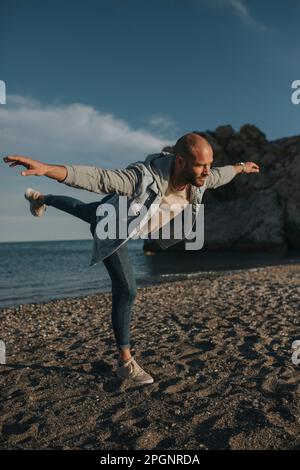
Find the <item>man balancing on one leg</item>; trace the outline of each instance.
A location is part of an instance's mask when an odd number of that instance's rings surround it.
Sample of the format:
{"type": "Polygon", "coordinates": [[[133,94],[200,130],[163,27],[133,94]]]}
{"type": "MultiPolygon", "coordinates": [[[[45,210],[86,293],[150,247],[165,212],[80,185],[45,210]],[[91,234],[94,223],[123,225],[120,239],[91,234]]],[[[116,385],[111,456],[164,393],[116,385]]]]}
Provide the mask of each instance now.
{"type": "MultiPolygon", "coordinates": [[[[52,206],[71,214],[89,223],[94,239],[94,246],[91,265],[103,260],[112,281],[112,324],[119,355],[117,367],[117,375],[122,378],[127,378],[138,384],[150,384],[154,379],[139,366],[130,351],[130,322],[132,308],[136,294],[136,283],[132,267],[128,255],[127,241],[131,238],[137,238],[148,233],[150,221],[151,232],[160,231],[166,222],[157,214],[170,206],[178,208],[173,212],[169,212],[171,218],[181,213],[189,203],[192,208],[192,221],[190,227],[192,231],[204,191],[210,188],[216,188],[229,182],[239,173],[259,173],[259,166],[252,162],[239,163],[211,169],[213,158],[213,151],[207,140],[195,133],[183,135],[176,143],[172,153],[164,152],[148,156],[145,161],[136,162],[123,169],[106,169],[76,165],[50,165],[26,157],[12,155],[5,157],[4,161],[12,166],[23,165],[27,169],[21,172],[22,176],[46,176],[69,186],[87,190],[92,192],[109,194],[103,200],[87,204],[67,196],[44,195],[38,191],[27,189],[24,196],[29,200],[31,213],[36,216],[42,216],[47,205],[52,206]],[[114,239],[99,239],[98,224],[102,220],[98,210],[104,202],[113,206],[118,214],[119,200],[120,196],[126,196],[135,216],[139,217],[141,207],[146,213],[146,217],[140,223],[138,230],[128,231],[125,236],[118,236],[114,239]],[[152,211],[153,206],[158,206],[157,212],[152,211]]],[[[158,238],[157,243],[164,249],[180,241],[176,236],[167,240],[158,238]]],[[[119,212],[119,219],[123,215],[119,212]]]]}

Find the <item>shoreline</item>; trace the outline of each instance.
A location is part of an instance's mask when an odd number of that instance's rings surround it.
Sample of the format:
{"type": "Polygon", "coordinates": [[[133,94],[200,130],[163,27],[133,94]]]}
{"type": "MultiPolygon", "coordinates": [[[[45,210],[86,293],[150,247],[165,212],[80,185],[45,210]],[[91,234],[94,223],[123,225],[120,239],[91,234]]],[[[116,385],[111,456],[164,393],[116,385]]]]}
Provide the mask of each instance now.
{"type": "Polygon", "coordinates": [[[116,355],[110,321],[111,293],[102,293],[0,309],[1,339],[7,343],[7,364],[0,366],[1,411],[0,420],[0,449],[275,449],[299,449],[300,368],[291,362],[291,343],[300,337],[299,303],[300,267],[299,263],[285,265],[253,268],[185,279],[139,288],[132,316],[132,342],[138,361],[156,378],[153,385],[135,388],[129,383],[120,383],[114,374],[116,355]]]}
{"type": "MultiPolygon", "coordinates": [[[[293,257],[281,258],[280,257],[276,258],[277,254],[272,253],[271,256],[274,256],[274,260],[270,259],[268,263],[266,259],[261,259],[259,265],[256,259],[255,264],[248,264],[243,260],[236,264],[237,267],[220,268],[210,269],[208,268],[201,271],[197,271],[174,273],[161,273],[157,281],[152,278],[146,280],[137,277],[137,285],[139,289],[163,284],[167,282],[173,282],[196,278],[200,278],[215,277],[232,273],[245,272],[243,271],[262,269],[270,267],[275,267],[295,265],[300,264],[300,253],[297,251],[293,257]]],[[[58,297],[51,297],[41,301],[30,301],[26,302],[20,301],[6,305],[0,305],[0,312],[7,309],[15,309],[23,305],[36,305],[48,303],[54,301],[62,300],[79,299],[83,297],[109,293],[112,291],[110,286],[102,290],[96,290],[92,292],[86,292],[86,288],[79,289],[85,292],[71,295],[61,293],[58,297]]]]}

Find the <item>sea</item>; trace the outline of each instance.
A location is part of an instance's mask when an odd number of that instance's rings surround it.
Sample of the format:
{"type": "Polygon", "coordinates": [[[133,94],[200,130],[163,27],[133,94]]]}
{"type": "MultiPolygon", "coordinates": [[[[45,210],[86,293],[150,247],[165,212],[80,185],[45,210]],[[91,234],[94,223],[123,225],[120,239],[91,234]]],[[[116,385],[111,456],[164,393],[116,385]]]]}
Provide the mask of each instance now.
{"type": "MultiPolygon", "coordinates": [[[[13,307],[29,303],[40,303],[55,299],[84,296],[90,294],[111,291],[111,280],[102,261],[93,266],[89,266],[92,252],[92,239],[88,240],[70,240],[0,243],[0,308],[13,307]]],[[[209,275],[219,275],[223,272],[244,269],[254,269],[264,266],[300,262],[300,251],[295,251],[284,253],[252,253],[218,252],[213,253],[202,250],[196,251],[171,251],[159,252],[153,255],[146,255],[143,250],[143,240],[130,240],[128,244],[129,254],[135,274],[138,288],[159,283],[194,277],[205,277],[209,275]]]]}

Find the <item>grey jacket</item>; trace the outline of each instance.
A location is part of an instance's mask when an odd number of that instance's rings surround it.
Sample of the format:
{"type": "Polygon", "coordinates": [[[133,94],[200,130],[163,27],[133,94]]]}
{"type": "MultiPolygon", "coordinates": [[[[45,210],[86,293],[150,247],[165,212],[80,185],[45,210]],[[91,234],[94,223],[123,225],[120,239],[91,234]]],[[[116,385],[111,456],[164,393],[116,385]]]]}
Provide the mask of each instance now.
{"type": "MultiPolygon", "coordinates": [[[[131,164],[124,169],[106,169],[77,165],[72,166],[66,165],[67,175],[63,183],[69,186],[86,190],[97,193],[105,193],[110,195],[102,200],[113,205],[119,217],[123,215],[118,213],[119,195],[128,196],[128,205],[131,209],[133,216],[128,218],[128,226],[134,217],[139,216],[138,208],[143,206],[149,209],[152,204],[159,204],[168,187],[175,160],[175,155],[165,152],[150,155],[143,161],[139,161],[131,164]]],[[[202,187],[191,186],[190,201],[192,208],[192,220],[190,228],[191,233],[197,216],[205,189],[215,188],[228,183],[235,177],[236,171],[232,165],[211,168],[205,183],[202,187]]],[[[127,238],[107,239],[98,239],[95,230],[94,237],[93,253],[90,265],[93,265],[109,256],[132,237],[134,233],[129,233],[127,238]]],[[[172,237],[168,240],[156,240],[163,250],[181,240],[172,237]]],[[[96,223],[100,220],[96,217],[96,223]]]]}

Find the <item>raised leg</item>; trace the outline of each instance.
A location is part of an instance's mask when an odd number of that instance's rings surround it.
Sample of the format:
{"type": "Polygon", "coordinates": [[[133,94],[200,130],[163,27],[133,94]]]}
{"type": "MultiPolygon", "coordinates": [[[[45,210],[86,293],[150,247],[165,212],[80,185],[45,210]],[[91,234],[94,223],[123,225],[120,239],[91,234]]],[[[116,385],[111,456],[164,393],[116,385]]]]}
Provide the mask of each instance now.
{"type": "Polygon", "coordinates": [[[100,201],[89,203],[85,203],[77,199],[71,197],[59,195],[54,195],[50,194],[44,196],[44,202],[46,205],[51,206],[77,217],[86,222],[91,223],[92,218],[94,215],[98,206],[102,202],[100,201]]]}

